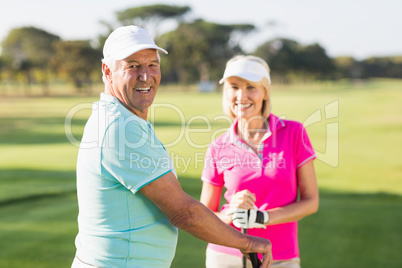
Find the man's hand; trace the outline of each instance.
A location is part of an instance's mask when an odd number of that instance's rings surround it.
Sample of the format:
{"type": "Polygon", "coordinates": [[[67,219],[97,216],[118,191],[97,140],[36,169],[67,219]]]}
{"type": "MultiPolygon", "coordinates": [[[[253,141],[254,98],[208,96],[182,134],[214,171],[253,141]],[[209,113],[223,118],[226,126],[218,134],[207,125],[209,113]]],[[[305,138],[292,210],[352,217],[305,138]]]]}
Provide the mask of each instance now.
{"type": "Polygon", "coordinates": [[[236,209],[228,209],[226,213],[228,215],[232,217],[233,223],[236,227],[241,228],[246,228],[244,229],[251,228],[266,228],[265,223],[269,222],[269,215],[267,211],[260,211],[256,209],[249,209],[249,210],[238,208],[234,208],[236,209]]]}
{"type": "Polygon", "coordinates": [[[262,238],[253,236],[249,237],[253,239],[252,240],[248,247],[245,249],[240,251],[248,258],[250,258],[249,252],[250,253],[261,253],[263,258],[262,259],[262,263],[260,267],[261,268],[270,268],[273,260],[272,259],[272,246],[269,240],[262,238]]]}

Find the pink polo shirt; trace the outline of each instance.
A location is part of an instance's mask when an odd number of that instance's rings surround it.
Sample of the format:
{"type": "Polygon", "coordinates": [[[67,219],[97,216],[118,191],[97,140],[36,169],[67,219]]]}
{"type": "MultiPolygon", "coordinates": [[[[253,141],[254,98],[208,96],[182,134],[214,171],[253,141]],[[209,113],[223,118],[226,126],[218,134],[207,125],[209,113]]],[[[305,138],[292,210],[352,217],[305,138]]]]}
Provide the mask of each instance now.
{"type": "MultiPolygon", "coordinates": [[[[296,170],[306,163],[316,158],[315,154],[305,129],[301,123],[295,121],[283,120],[272,114],[269,117],[269,128],[259,145],[258,154],[251,150],[237,135],[235,130],[238,122],[236,120],[227,131],[210,144],[206,154],[202,177],[202,181],[217,186],[223,186],[227,189],[224,195],[227,203],[222,206],[222,211],[228,208],[232,195],[239,191],[247,189],[256,195],[256,206],[261,210],[265,210],[288,205],[297,201],[298,187],[296,170]]],[[[297,221],[288,223],[269,226],[265,229],[249,229],[248,234],[269,239],[272,244],[273,260],[284,260],[299,257],[299,252],[297,232],[297,221]]],[[[239,250],[209,243],[208,247],[217,251],[233,255],[242,256],[239,250]]]]}

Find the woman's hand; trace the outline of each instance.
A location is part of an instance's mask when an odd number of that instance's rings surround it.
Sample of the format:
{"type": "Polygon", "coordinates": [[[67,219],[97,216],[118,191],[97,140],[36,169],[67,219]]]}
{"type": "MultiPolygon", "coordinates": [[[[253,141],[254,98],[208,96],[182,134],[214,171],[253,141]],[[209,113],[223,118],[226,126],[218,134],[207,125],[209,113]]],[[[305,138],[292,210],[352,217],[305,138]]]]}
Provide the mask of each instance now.
{"type": "Polygon", "coordinates": [[[239,208],[248,210],[249,209],[256,209],[255,203],[256,199],[255,194],[252,193],[248,190],[244,190],[236,193],[232,196],[229,206],[229,208],[233,209],[235,208],[239,208]]]}

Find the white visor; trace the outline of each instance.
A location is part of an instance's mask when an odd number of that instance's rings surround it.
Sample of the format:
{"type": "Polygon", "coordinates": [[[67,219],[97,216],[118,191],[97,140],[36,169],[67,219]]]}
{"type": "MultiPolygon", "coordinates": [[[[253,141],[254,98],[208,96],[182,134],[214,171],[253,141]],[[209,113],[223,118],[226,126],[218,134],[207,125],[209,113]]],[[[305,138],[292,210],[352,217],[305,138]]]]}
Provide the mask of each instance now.
{"type": "Polygon", "coordinates": [[[266,77],[271,84],[270,76],[268,70],[264,66],[259,63],[255,61],[248,60],[244,60],[240,59],[229,63],[226,67],[223,77],[219,82],[219,84],[223,84],[225,80],[229,77],[236,76],[252,82],[257,82],[266,77]]]}

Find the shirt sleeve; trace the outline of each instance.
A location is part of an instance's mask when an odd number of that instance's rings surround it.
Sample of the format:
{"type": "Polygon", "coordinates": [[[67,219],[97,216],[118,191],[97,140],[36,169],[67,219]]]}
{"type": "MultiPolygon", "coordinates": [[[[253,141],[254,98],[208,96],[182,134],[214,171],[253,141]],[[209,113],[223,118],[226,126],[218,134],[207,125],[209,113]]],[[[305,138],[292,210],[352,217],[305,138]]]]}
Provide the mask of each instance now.
{"type": "Polygon", "coordinates": [[[306,130],[302,124],[300,124],[300,129],[297,133],[296,142],[296,158],[297,168],[299,168],[308,162],[316,158],[316,154],[313,148],[309,138],[306,130]]]}
{"type": "Polygon", "coordinates": [[[172,170],[172,161],[161,142],[157,138],[152,128],[143,125],[129,117],[119,117],[111,123],[106,131],[102,145],[101,162],[101,166],[102,174],[108,178],[117,180],[128,189],[135,193],[145,185],[157,179],[172,170]]]}
{"type": "Polygon", "coordinates": [[[217,149],[210,145],[208,149],[207,150],[206,155],[204,161],[204,168],[203,168],[201,180],[204,182],[211,184],[215,186],[222,186],[224,185],[224,181],[222,172],[219,172],[218,167],[218,166],[217,149]]]}

